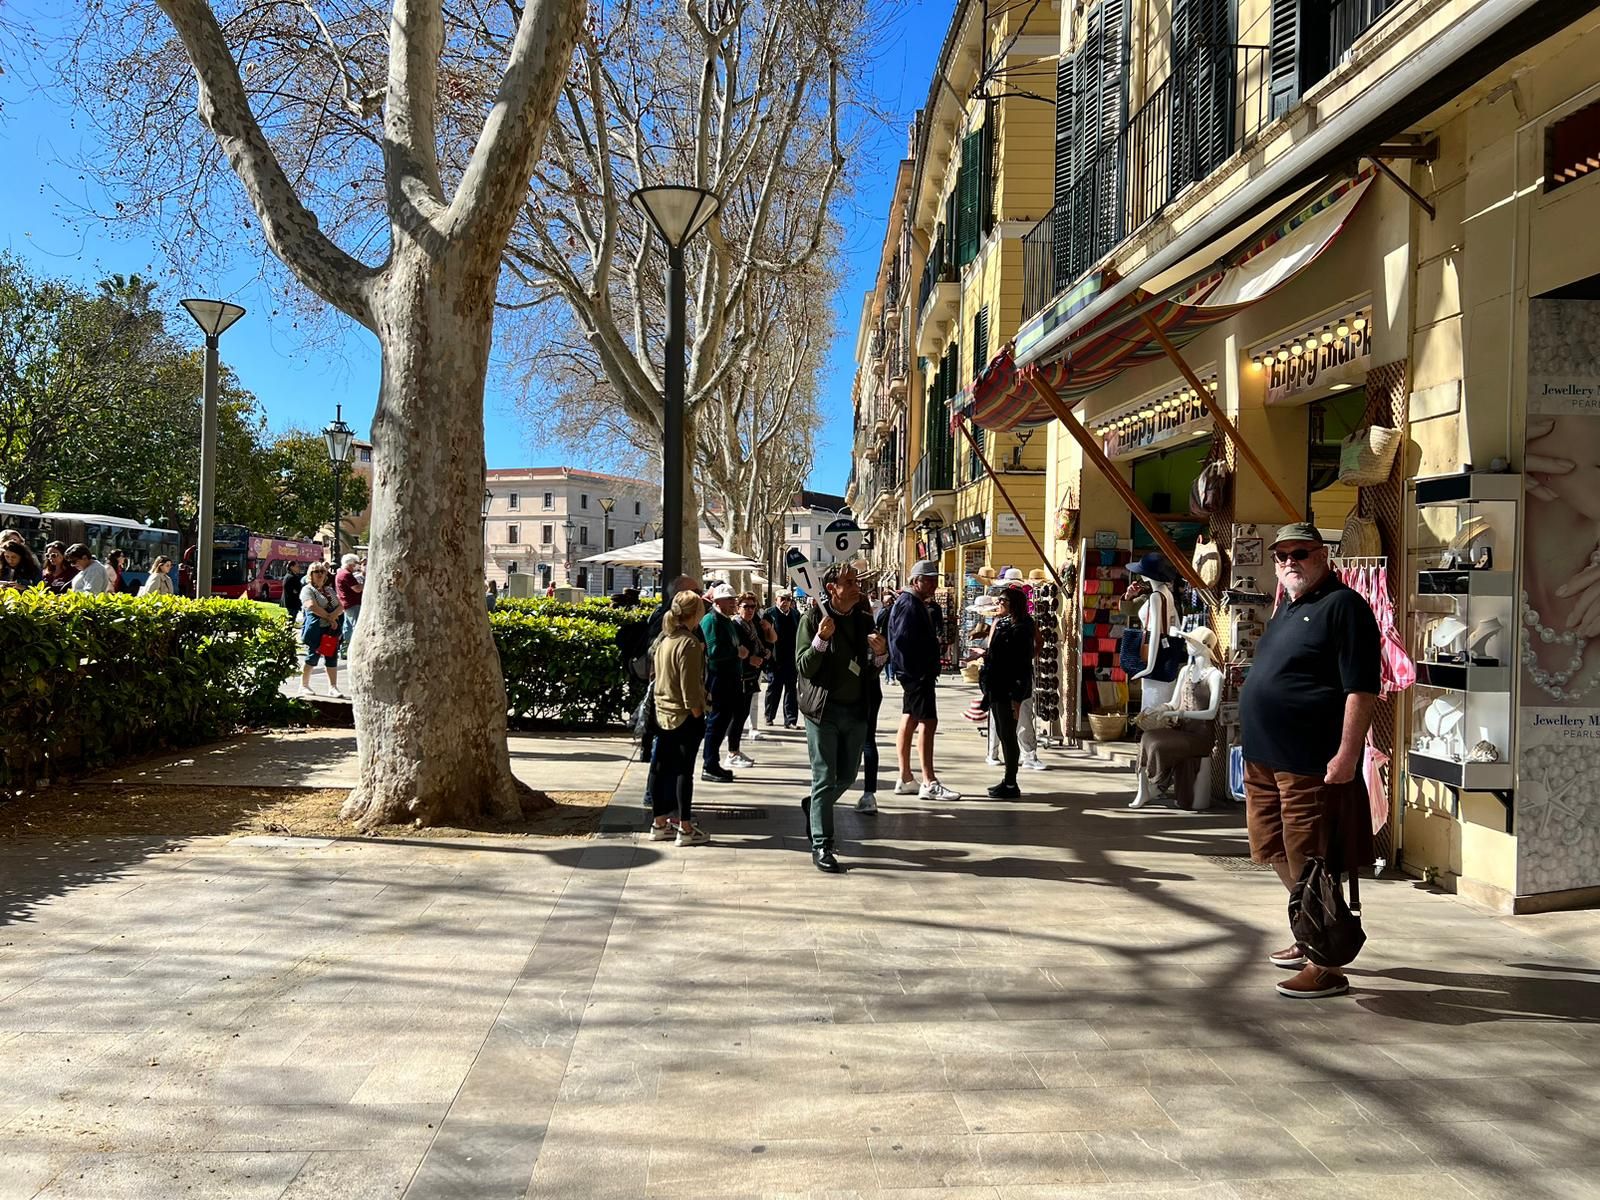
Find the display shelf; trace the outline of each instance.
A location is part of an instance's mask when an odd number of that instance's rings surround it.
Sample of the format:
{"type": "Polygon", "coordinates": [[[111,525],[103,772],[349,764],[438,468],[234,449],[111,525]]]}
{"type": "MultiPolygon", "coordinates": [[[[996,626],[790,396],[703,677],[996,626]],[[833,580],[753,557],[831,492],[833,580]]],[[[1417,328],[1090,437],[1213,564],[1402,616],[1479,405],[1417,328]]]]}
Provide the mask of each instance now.
{"type": "Polygon", "coordinates": [[[1442,663],[1429,661],[1418,661],[1418,684],[1443,690],[1485,693],[1509,693],[1512,685],[1512,666],[1490,666],[1442,663]]]}
{"type": "Polygon", "coordinates": [[[1467,504],[1483,502],[1520,502],[1523,493],[1521,475],[1507,473],[1469,472],[1442,476],[1420,478],[1414,481],[1415,502],[1419,507],[1467,504]]]}
{"type": "Polygon", "coordinates": [[[1436,781],[1462,790],[1490,792],[1507,791],[1513,787],[1513,766],[1510,762],[1488,763],[1465,763],[1412,751],[1408,753],[1408,771],[1412,776],[1436,781]]]}
{"type": "Polygon", "coordinates": [[[1422,596],[1470,596],[1503,597],[1512,595],[1514,577],[1510,570],[1419,569],[1417,595],[1422,596]]]}

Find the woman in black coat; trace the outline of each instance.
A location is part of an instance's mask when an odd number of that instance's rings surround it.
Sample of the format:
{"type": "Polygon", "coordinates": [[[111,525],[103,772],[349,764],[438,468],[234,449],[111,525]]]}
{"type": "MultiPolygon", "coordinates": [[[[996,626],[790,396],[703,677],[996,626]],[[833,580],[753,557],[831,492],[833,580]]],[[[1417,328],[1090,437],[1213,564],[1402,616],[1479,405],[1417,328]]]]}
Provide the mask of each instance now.
{"type": "Polygon", "coordinates": [[[1005,773],[1003,782],[987,789],[990,796],[996,798],[1018,798],[1021,794],[1016,782],[1019,759],[1018,723],[1020,704],[1032,694],[1032,672],[1035,638],[1033,621],[1028,612],[1028,596],[1021,587],[1012,587],[1001,594],[1006,611],[994,623],[982,672],[982,691],[1002,749],[1005,773]]]}

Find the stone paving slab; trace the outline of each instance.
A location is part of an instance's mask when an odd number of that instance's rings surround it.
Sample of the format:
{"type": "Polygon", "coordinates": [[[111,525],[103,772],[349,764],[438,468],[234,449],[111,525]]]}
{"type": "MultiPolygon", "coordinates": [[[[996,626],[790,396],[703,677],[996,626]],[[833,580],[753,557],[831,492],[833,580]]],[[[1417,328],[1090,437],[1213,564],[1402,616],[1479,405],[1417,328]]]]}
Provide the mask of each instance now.
{"type": "MultiPolygon", "coordinates": [[[[944,777],[970,797],[941,805],[880,792],[880,815],[839,814],[842,878],[811,869],[796,802],[805,789],[803,739],[790,732],[746,746],[760,764],[731,785],[699,788],[713,845],[684,850],[640,838],[642,771],[621,742],[531,739],[519,757],[528,768],[614,778],[607,834],[588,841],[209,839],[177,845],[146,837],[0,847],[0,1199],[210,1196],[296,1198],[733,1197],[766,1200],[1198,1200],[1593,1197],[1600,1160],[1600,922],[1593,913],[1505,919],[1395,877],[1365,886],[1370,945],[1351,972],[1353,995],[1318,1004],[1278,998],[1266,952],[1285,942],[1282,889],[1271,875],[1244,869],[1240,812],[1128,811],[1132,778],[1102,761],[1055,750],[1020,802],[989,801],[981,743],[964,724],[940,737],[944,777]]],[[[293,761],[280,777],[335,787],[352,753],[314,732],[229,743],[155,769],[231,783],[293,761]]],[[[889,714],[879,740],[892,755],[889,714]]]]}

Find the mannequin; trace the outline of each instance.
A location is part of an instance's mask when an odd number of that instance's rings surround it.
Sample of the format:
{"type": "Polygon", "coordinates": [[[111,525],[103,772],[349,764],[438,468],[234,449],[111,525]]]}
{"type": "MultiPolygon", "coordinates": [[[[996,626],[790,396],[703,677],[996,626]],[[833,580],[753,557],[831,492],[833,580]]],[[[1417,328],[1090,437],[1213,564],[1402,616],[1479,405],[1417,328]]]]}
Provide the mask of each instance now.
{"type": "Polygon", "coordinates": [[[1140,626],[1148,632],[1144,642],[1146,668],[1130,677],[1141,681],[1141,711],[1169,703],[1176,689],[1176,680],[1160,681],[1149,677],[1156,664],[1163,637],[1175,632],[1177,608],[1171,583],[1146,574],[1151,587],[1151,593],[1139,610],[1140,626]]]}
{"type": "Polygon", "coordinates": [[[1196,812],[1208,809],[1211,796],[1210,765],[1223,689],[1222,674],[1216,663],[1216,634],[1207,627],[1183,633],[1189,655],[1174,684],[1178,701],[1142,710],[1137,720],[1144,734],[1140,742],[1137,792],[1129,807],[1142,808],[1156,798],[1163,775],[1174,776],[1177,806],[1196,812]]]}

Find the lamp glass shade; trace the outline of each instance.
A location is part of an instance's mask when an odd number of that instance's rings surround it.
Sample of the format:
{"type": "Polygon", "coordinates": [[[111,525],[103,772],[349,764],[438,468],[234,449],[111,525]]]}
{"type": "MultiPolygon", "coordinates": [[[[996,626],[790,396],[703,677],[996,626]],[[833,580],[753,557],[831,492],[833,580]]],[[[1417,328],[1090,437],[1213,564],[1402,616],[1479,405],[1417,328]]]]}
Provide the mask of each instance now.
{"type": "Polygon", "coordinates": [[[492,492],[486,489],[483,495],[481,514],[485,519],[489,515],[494,497],[492,492]]]}
{"type": "Polygon", "coordinates": [[[354,440],[354,430],[339,417],[322,430],[330,462],[335,465],[341,464],[351,460],[354,440]]]}
{"type": "Polygon", "coordinates": [[[679,249],[714,216],[721,203],[715,195],[702,189],[689,186],[659,185],[637,189],[630,196],[630,204],[647,218],[671,248],[679,249]]]}
{"type": "Polygon", "coordinates": [[[613,511],[617,501],[615,497],[604,497],[599,500],[599,504],[604,512],[609,513],[613,511]]]}
{"type": "Polygon", "coordinates": [[[218,336],[244,315],[246,310],[241,306],[225,301],[197,298],[187,298],[180,303],[206,335],[213,337],[218,336]]]}

